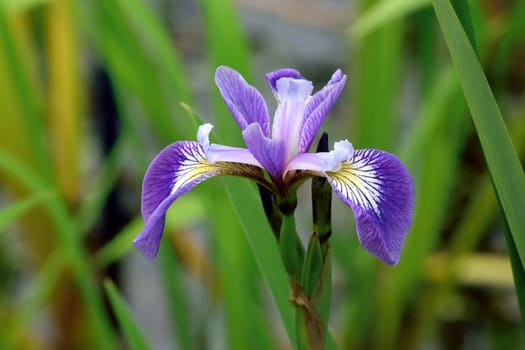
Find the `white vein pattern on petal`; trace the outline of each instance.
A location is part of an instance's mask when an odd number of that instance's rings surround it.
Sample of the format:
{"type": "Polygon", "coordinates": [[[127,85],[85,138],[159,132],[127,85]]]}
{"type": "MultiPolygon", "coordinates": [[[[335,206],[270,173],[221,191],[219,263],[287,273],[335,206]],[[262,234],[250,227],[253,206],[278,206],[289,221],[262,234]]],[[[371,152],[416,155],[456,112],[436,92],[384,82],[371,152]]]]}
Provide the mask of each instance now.
{"type": "Polygon", "coordinates": [[[218,161],[213,163],[209,163],[206,157],[204,147],[196,143],[183,145],[179,150],[179,158],[177,161],[178,165],[171,183],[171,187],[170,196],[187,185],[195,185],[211,177],[218,175],[229,175],[240,176],[257,181],[265,180],[259,167],[254,165],[224,161],[218,161]]]}
{"type": "Polygon", "coordinates": [[[332,185],[347,198],[367,211],[372,210],[381,219],[381,211],[379,204],[383,198],[383,194],[382,190],[383,182],[377,173],[374,161],[377,156],[370,156],[369,152],[362,152],[353,154],[355,155],[348,161],[342,162],[340,171],[334,172],[327,172],[327,176],[331,179],[332,185]]]}
{"type": "Polygon", "coordinates": [[[201,146],[195,145],[195,147],[189,147],[186,145],[180,149],[181,154],[184,158],[176,170],[171,186],[173,186],[171,190],[171,194],[177,192],[181,187],[198,179],[202,176],[209,177],[217,173],[219,169],[209,164],[206,160],[203,148],[201,146]]]}

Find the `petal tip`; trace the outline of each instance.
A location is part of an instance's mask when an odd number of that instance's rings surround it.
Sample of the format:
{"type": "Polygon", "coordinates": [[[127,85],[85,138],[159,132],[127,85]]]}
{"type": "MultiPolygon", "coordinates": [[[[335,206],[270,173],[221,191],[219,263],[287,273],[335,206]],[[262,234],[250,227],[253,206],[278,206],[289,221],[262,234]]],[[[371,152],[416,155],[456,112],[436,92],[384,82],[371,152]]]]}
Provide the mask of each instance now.
{"type": "Polygon", "coordinates": [[[144,232],[136,237],[133,241],[134,246],[143,256],[149,260],[153,260],[157,256],[160,244],[160,242],[152,242],[144,232]]]}
{"type": "Polygon", "coordinates": [[[266,78],[271,88],[274,93],[277,91],[277,81],[282,78],[286,78],[301,79],[302,77],[299,71],[296,70],[292,68],[283,68],[266,74],[266,78]]]}

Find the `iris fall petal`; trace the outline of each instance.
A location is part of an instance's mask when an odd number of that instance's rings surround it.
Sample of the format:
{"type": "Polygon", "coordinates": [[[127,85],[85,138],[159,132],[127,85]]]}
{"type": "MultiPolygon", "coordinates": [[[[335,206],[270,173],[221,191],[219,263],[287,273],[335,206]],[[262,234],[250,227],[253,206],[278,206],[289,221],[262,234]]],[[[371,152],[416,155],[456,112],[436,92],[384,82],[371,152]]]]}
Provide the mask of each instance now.
{"type": "Polygon", "coordinates": [[[327,178],[335,192],[341,200],[352,208],[355,216],[358,237],[362,246],[371,253],[391,265],[397,264],[406,235],[412,220],[413,202],[413,183],[407,170],[398,158],[387,152],[371,149],[361,149],[355,151],[350,159],[342,163],[340,169],[335,172],[326,172],[327,178]]]}
{"type": "Polygon", "coordinates": [[[150,260],[156,256],[163,231],[166,212],[171,204],[178,198],[186,193],[203,181],[211,177],[219,175],[234,175],[241,176],[256,180],[263,181],[263,176],[260,168],[252,165],[220,161],[213,163],[208,162],[203,145],[196,142],[186,141],[180,141],[167,146],[151,163],[146,173],[143,181],[141,210],[145,225],[144,230],[137,236],[133,242],[137,249],[150,260]]]}

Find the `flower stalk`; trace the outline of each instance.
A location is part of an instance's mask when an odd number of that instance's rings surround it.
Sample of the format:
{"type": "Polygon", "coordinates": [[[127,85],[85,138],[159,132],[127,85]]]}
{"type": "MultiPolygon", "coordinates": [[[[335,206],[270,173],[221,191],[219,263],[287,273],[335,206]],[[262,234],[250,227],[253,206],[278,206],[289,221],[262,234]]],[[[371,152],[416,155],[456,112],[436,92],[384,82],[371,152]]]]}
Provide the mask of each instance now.
{"type": "MultiPolygon", "coordinates": [[[[296,327],[298,348],[307,350],[324,349],[331,299],[331,267],[328,240],[331,234],[331,188],[325,178],[316,177],[312,178],[312,193],[313,231],[309,239],[299,285],[295,279],[291,281],[292,296],[290,300],[296,309],[296,327]]],[[[328,135],[324,132],[318,143],[317,152],[324,152],[328,150],[328,135]]]]}
{"type": "Polygon", "coordinates": [[[283,263],[291,281],[296,279],[300,281],[303,264],[305,252],[304,253],[304,248],[301,242],[296,229],[294,213],[282,216],[282,220],[281,231],[279,241],[279,248],[283,262],[283,263]]]}
{"type": "Polygon", "coordinates": [[[291,282],[292,296],[290,300],[296,309],[296,326],[298,349],[312,350],[323,349],[325,344],[327,324],[329,315],[331,299],[331,265],[328,244],[325,242],[326,249],[324,254],[323,252],[320,235],[314,230],[309,240],[308,248],[306,253],[300,286],[295,280],[291,282]]]}

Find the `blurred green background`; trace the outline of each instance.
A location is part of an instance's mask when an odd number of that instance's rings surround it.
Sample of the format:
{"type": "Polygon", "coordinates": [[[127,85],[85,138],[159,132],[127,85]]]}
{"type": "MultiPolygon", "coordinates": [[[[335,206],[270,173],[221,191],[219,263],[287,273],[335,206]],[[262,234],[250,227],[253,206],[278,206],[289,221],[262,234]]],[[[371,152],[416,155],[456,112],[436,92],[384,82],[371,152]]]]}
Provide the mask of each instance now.
{"type": "MultiPolygon", "coordinates": [[[[282,67],[295,67],[319,89],[339,67],[350,77],[345,90],[323,126],[332,141],[348,138],[356,148],[373,147],[396,153],[410,169],[416,184],[415,218],[398,266],[391,268],[376,260],[358,245],[349,208],[334,200],[332,254],[334,271],[333,302],[329,328],[339,349],[524,349],[525,342],[501,218],[482,151],[457,77],[430,0],[267,0],[74,0],[1,0],[0,9],[0,349],[290,349],[288,287],[262,207],[252,184],[236,178],[213,179],[199,186],[171,207],[159,257],[151,263],[134,250],[130,241],[141,231],[140,196],[142,177],[150,161],[165,145],[180,139],[192,140],[201,121],[213,122],[215,135],[226,145],[242,145],[241,133],[226,109],[212,80],[216,66],[227,65],[237,69],[266,96],[270,110],[276,107],[263,74],[282,67]]],[[[474,40],[484,70],[522,163],[525,151],[525,1],[474,0],[469,2],[472,27],[466,29],[474,40]]],[[[308,185],[299,197],[298,226],[305,239],[312,228],[308,185]]]]}

